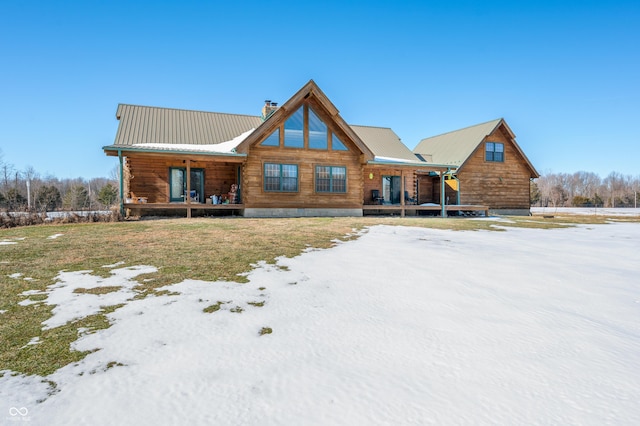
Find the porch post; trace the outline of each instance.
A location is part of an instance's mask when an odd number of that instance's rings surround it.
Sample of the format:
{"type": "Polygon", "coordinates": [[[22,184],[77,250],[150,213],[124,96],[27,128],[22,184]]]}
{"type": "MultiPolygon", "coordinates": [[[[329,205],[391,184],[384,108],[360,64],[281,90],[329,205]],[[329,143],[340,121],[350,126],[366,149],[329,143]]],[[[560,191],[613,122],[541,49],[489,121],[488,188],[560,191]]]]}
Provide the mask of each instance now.
{"type": "Polygon", "coordinates": [[[447,217],[446,209],[445,204],[446,197],[445,196],[445,172],[441,171],[440,173],[441,183],[441,217],[447,217]]]}
{"type": "Polygon", "coordinates": [[[191,181],[190,176],[190,159],[186,159],[186,181],[187,179],[186,186],[186,195],[185,193],[187,208],[187,218],[191,218],[191,203],[190,190],[191,184],[190,186],[191,181]]]}
{"type": "Polygon", "coordinates": [[[124,170],[123,166],[123,162],[122,151],[118,149],[119,167],[119,180],[120,202],[120,212],[121,216],[124,216],[124,193],[123,170],[124,170]]]}
{"type": "Polygon", "coordinates": [[[401,198],[401,217],[404,217],[405,215],[405,182],[404,169],[401,169],[401,198]]]}

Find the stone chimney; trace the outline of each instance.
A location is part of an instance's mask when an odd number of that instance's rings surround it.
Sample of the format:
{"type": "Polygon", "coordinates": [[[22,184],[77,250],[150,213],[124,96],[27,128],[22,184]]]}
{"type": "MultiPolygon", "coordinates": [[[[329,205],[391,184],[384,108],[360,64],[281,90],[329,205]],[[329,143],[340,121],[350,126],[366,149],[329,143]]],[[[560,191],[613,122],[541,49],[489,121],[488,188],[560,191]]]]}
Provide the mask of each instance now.
{"type": "Polygon", "coordinates": [[[267,119],[278,109],[278,104],[275,102],[270,101],[272,100],[265,100],[265,104],[262,109],[262,117],[263,121],[267,119]]]}

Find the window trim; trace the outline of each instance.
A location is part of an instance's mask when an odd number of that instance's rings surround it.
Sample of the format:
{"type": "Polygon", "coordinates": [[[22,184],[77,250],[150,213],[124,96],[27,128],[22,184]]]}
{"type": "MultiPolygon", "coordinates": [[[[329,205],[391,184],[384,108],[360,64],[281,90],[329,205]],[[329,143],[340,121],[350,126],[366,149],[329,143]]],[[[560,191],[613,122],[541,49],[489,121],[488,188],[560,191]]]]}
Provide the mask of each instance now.
{"type": "Polygon", "coordinates": [[[332,165],[316,164],[314,170],[314,188],[316,193],[323,194],[344,194],[348,192],[348,170],[346,166],[342,165],[332,165]],[[329,167],[329,190],[325,191],[323,190],[319,190],[318,185],[320,179],[318,176],[318,171],[320,167],[324,168],[329,167]],[[335,168],[344,170],[344,179],[335,179],[340,181],[344,181],[344,191],[334,191],[334,184],[333,169],[335,168]]]}
{"type": "MultiPolygon", "coordinates": [[[[299,164],[289,163],[263,162],[263,183],[262,187],[264,192],[275,193],[299,193],[299,164]],[[295,181],[295,190],[291,190],[283,189],[284,185],[283,166],[291,166],[295,167],[296,172],[295,181]],[[268,165],[274,165],[278,166],[279,174],[277,177],[278,179],[278,185],[279,189],[267,189],[267,180],[266,169],[268,165]]],[[[275,178],[275,176],[268,176],[271,178],[275,178]]]]}
{"type": "Polygon", "coordinates": [[[487,141],[485,144],[485,153],[484,158],[485,162],[499,162],[503,164],[505,155],[504,154],[504,143],[500,142],[487,141]],[[496,151],[496,146],[498,145],[502,146],[502,151],[496,151]],[[501,158],[496,160],[496,154],[501,154],[501,158]],[[493,149],[489,150],[490,145],[489,144],[493,145],[493,149]],[[491,159],[490,156],[491,153],[491,159]]]}

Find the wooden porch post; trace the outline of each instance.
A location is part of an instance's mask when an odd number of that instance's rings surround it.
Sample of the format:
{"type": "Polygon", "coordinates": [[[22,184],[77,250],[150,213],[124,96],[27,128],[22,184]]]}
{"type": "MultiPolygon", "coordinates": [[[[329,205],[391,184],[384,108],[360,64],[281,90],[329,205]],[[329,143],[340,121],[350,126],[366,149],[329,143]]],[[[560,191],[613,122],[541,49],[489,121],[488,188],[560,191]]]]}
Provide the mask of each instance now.
{"type": "Polygon", "coordinates": [[[446,209],[445,204],[446,197],[445,196],[445,172],[441,171],[440,173],[441,183],[441,217],[447,217],[446,209]]]}
{"type": "Polygon", "coordinates": [[[190,186],[191,181],[190,176],[190,159],[187,159],[186,162],[186,188],[187,186],[185,197],[186,197],[187,209],[187,218],[191,218],[191,203],[190,190],[191,184],[190,186]]]}
{"type": "Polygon", "coordinates": [[[401,217],[405,217],[405,195],[404,197],[405,191],[405,176],[404,169],[401,169],[401,201],[401,217]]]}

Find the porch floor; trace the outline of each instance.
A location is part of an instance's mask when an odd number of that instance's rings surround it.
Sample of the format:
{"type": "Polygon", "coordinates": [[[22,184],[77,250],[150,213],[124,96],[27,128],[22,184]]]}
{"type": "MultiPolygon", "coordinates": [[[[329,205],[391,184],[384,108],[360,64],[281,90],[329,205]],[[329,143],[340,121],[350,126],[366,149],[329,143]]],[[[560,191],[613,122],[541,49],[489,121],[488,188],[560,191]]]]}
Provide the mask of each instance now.
{"type": "MultiPolygon", "coordinates": [[[[195,210],[222,211],[234,211],[242,212],[245,208],[245,204],[214,204],[192,203],[125,203],[124,208],[129,210],[134,214],[139,214],[143,211],[180,210],[186,211],[187,217],[191,217],[191,211],[195,210]]],[[[424,211],[441,212],[442,208],[440,205],[402,205],[398,204],[390,205],[386,204],[382,205],[366,204],[362,206],[363,213],[368,212],[377,211],[381,214],[391,214],[397,212],[403,215],[407,212],[415,212],[424,211]]],[[[489,215],[489,207],[481,205],[446,205],[444,210],[448,213],[451,212],[469,212],[474,214],[483,213],[487,218],[489,215]]]]}

